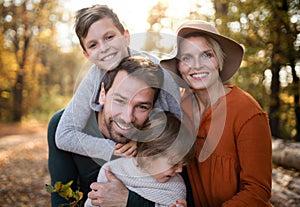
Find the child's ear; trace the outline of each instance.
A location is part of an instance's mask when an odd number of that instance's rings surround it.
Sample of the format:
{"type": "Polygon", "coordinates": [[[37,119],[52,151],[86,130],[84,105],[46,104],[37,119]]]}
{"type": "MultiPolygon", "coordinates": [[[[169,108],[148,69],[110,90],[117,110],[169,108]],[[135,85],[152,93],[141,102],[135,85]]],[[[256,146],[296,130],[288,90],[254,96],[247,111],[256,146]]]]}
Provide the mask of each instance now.
{"type": "Polygon", "coordinates": [[[130,35],[129,30],[125,30],[124,33],[125,38],[128,46],[130,45],[130,35]]]}

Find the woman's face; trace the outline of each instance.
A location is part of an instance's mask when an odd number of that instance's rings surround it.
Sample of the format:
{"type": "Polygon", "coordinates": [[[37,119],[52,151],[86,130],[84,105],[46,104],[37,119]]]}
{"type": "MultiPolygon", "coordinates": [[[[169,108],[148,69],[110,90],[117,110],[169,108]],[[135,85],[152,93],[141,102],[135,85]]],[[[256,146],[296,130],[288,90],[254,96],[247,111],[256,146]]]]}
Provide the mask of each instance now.
{"type": "Polygon", "coordinates": [[[215,54],[212,48],[208,42],[204,37],[200,36],[192,36],[182,40],[180,46],[180,52],[178,69],[183,78],[191,88],[198,90],[204,89],[208,89],[214,85],[218,81],[220,81],[219,74],[219,65],[215,54]]]}

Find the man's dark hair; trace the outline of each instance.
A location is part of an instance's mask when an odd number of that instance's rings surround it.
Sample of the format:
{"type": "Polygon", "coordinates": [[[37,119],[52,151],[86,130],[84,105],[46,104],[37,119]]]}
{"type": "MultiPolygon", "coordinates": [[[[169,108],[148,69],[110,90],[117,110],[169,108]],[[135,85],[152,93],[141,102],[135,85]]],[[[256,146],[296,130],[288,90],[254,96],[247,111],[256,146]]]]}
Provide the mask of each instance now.
{"type": "MultiPolygon", "coordinates": [[[[115,77],[118,72],[124,70],[122,71],[126,71],[129,75],[145,82],[147,85],[155,90],[155,94],[154,101],[155,102],[158,96],[163,83],[164,77],[163,71],[159,65],[152,62],[149,58],[138,56],[131,56],[124,58],[120,63],[114,70],[108,71],[107,71],[102,79],[104,83],[104,86],[106,93],[112,85],[115,77]]],[[[100,86],[99,88],[99,93],[100,91],[100,86]]],[[[98,96],[97,99],[98,101],[98,96]]]]}

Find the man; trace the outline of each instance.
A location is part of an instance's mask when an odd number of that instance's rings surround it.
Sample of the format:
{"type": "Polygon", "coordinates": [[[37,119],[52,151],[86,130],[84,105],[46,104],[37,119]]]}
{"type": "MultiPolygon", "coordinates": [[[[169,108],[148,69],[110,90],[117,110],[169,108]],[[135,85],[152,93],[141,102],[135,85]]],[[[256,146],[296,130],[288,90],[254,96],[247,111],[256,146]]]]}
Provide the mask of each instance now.
{"type": "MultiPolygon", "coordinates": [[[[77,189],[77,183],[79,183],[80,190],[84,192],[84,199],[90,190],[89,186],[91,182],[96,181],[97,173],[99,170],[99,164],[95,165],[95,159],[100,162],[104,162],[112,159],[115,153],[114,148],[105,147],[108,150],[99,150],[103,145],[110,146],[111,143],[98,138],[102,136],[100,135],[94,112],[100,110],[97,101],[97,93],[104,75],[108,71],[113,70],[116,65],[125,57],[131,55],[137,55],[150,57],[152,61],[159,61],[147,54],[133,51],[128,48],[130,40],[129,33],[120,22],[116,14],[109,8],[105,5],[97,5],[77,11],[75,21],[75,29],[83,50],[83,54],[94,64],[81,82],[70,102],[66,108],[60,111],[53,116],[49,123],[48,134],[49,158],[48,163],[52,186],[59,181],[65,183],[74,179],[73,188],[77,189]]],[[[162,88],[164,89],[160,94],[155,106],[174,113],[180,116],[180,110],[178,102],[180,95],[176,84],[169,73],[163,70],[163,75],[164,79],[162,88]]],[[[52,207],[66,202],[59,195],[51,195],[52,207]]]]}

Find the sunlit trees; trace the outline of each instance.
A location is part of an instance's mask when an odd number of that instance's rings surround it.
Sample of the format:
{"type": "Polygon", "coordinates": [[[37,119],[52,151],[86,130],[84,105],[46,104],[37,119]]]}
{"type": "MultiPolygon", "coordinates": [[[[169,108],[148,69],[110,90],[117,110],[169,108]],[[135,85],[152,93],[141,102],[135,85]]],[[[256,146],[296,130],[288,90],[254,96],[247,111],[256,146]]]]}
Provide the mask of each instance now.
{"type": "Polygon", "coordinates": [[[35,59],[39,51],[39,45],[35,45],[35,41],[42,32],[49,37],[47,38],[51,38],[54,26],[54,21],[56,14],[52,13],[53,9],[57,5],[57,1],[45,1],[47,0],[35,1],[28,0],[24,1],[5,1],[0,4],[1,20],[1,24],[4,36],[3,42],[8,54],[14,56],[9,63],[5,66],[6,70],[14,73],[13,82],[13,86],[10,91],[12,98],[12,121],[20,121],[23,114],[23,110],[26,106],[24,103],[24,97],[30,96],[31,90],[27,90],[27,87],[30,88],[36,84],[29,75],[34,67],[35,59]]]}
{"type": "MultiPolygon", "coordinates": [[[[299,59],[300,55],[299,50],[300,16],[299,18],[300,5],[297,0],[271,0],[263,1],[257,0],[249,1],[211,0],[214,6],[215,12],[213,17],[209,16],[204,13],[199,14],[200,9],[191,12],[184,18],[189,19],[205,19],[215,23],[216,26],[221,33],[235,39],[245,47],[245,56],[241,68],[231,81],[252,94],[269,114],[270,120],[270,124],[273,136],[288,139],[300,140],[300,106],[299,99],[300,87],[299,78],[300,74],[299,69],[300,63],[299,59]]],[[[159,17],[153,18],[150,12],[149,25],[158,24],[160,21],[153,21],[159,17]]],[[[159,16],[163,18],[173,18],[164,13],[159,16]]],[[[171,29],[175,30],[176,26],[171,29]]],[[[200,7],[199,5],[194,5],[200,7]]]]}
{"type": "Polygon", "coordinates": [[[81,55],[79,47],[76,47],[76,52],[72,53],[64,53],[57,45],[57,35],[56,26],[59,22],[66,21],[62,18],[66,11],[60,4],[58,0],[51,1],[43,0],[36,1],[32,0],[14,1],[16,0],[7,0],[5,1],[0,1],[1,26],[0,43],[0,70],[1,74],[0,79],[0,120],[13,121],[19,121],[28,114],[45,109],[49,103],[54,111],[60,95],[69,98],[73,91],[78,69],[82,63],[77,58],[77,53],[81,55]]]}
{"type": "Polygon", "coordinates": [[[274,137],[278,137],[293,138],[298,141],[300,140],[299,93],[300,89],[299,82],[299,75],[296,74],[296,66],[299,61],[299,40],[297,41],[297,35],[299,35],[300,18],[299,17],[299,3],[293,0],[243,1],[236,3],[237,2],[215,0],[216,16],[215,22],[223,33],[237,40],[245,46],[245,55],[243,64],[239,73],[235,76],[234,81],[240,86],[251,93],[261,104],[269,114],[271,130],[274,137]],[[224,28],[224,25],[231,30],[224,28]]]}

